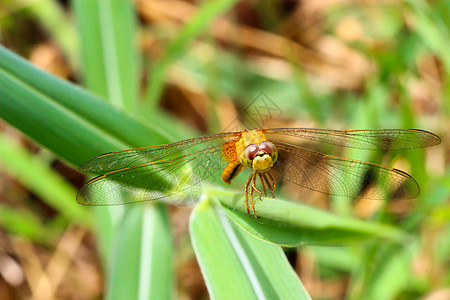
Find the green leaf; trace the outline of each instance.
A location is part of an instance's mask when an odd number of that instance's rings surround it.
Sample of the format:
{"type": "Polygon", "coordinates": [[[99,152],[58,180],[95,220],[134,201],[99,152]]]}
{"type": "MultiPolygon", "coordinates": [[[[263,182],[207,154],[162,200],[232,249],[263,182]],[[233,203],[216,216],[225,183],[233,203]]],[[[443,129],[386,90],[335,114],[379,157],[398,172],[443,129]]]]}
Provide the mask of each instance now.
{"type": "Polygon", "coordinates": [[[302,250],[306,249],[314,253],[314,256],[319,264],[338,270],[349,272],[356,266],[357,262],[357,256],[354,250],[350,247],[323,246],[303,246],[302,250]]]}
{"type": "Polygon", "coordinates": [[[365,240],[371,238],[381,238],[398,242],[404,241],[409,237],[400,230],[391,226],[360,220],[355,218],[336,215],[304,205],[295,204],[287,201],[265,198],[261,201],[255,200],[255,209],[259,219],[247,215],[244,196],[240,193],[210,189],[208,193],[212,198],[220,202],[229,216],[245,230],[259,238],[280,245],[292,247],[302,244],[338,244],[365,240]]]}
{"type": "Polygon", "coordinates": [[[412,256],[411,249],[404,247],[405,248],[400,248],[388,253],[378,260],[380,262],[379,267],[375,273],[374,271],[375,276],[370,279],[370,285],[361,299],[394,299],[398,293],[405,289],[412,280],[409,268],[412,262],[411,257],[412,256]]]}
{"type": "MultiPolygon", "coordinates": [[[[169,140],[169,135],[156,125],[152,129],[113,108],[97,97],[82,89],[38,69],[0,45],[0,117],[29,136],[42,145],[53,151],[56,155],[77,166],[94,156],[108,152],[130,148],[165,143],[169,140]]],[[[156,123],[159,117],[154,117],[156,123]]]]}
{"type": "Polygon", "coordinates": [[[281,248],[259,240],[249,235],[230,221],[219,207],[214,207],[211,202],[205,200],[197,205],[192,214],[190,221],[190,232],[194,249],[208,288],[211,299],[310,299],[309,295],[290,266],[281,248]]]}
{"type": "Polygon", "coordinates": [[[376,243],[368,244],[361,256],[359,257],[360,261],[356,266],[352,273],[351,284],[349,287],[348,295],[350,299],[395,299],[401,291],[411,285],[417,276],[412,276],[410,268],[414,252],[418,250],[417,240],[405,245],[400,245],[385,243],[376,243]]]}
{"type": "Polygon", "coordinates": [[[170,229],[168,225],[168,216],[166,206],[160,203],[153,203],[146,205],[132,205],[127,209],[118,229],[113,250],[107,285],[107,299],[173,299],[173,288],[172,283],[174,274],[173,265],[173,250],[170,229]]]}
{"type": "Polygon", "coordinates": [[[138,96],[139,82],[139,59],[137,50],[135,21],[132,2],[128,1],[100,0],[80,0],[72,2],[74,7],[81,38],[83,64],[85,85],[94,92],[107,98],[110,103],[117,107],[132,111],[135,107],[138,96]]]}

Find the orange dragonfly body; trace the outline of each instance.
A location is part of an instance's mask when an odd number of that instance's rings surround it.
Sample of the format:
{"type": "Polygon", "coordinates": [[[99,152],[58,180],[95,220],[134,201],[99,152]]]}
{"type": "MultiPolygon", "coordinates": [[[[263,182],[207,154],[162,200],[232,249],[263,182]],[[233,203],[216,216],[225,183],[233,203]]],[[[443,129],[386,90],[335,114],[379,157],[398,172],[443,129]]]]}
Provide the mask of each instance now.
{"type": "Polygon", "coordinates": [[[261,200],[262,192],[256,186],[256,180],[258,175],[265,194],[266,194],[266,185],[270,190],[274,198],[275,182],[269,171],[277,161],[278,153],[274,145],[266,139],[262,129],[250,131],[243,131],[233,140],[225,144],[222,150],[222,157],[229,162],[222,173],[222,178],[224,182],[231,184],[231,180],[237,176],[246,166],[253,170],[245,185],[245,194],[247,210],[249,214],[249,186],[250,188],[250,200],[253,213],[256,218],[253,200],[253,192],[258,191],[261,200]]]}
{"type": "Polygon", "coordinates": [[[127,150],[103,154],[88,161],[80,167],[81,171],[95,173],[100,175],[87,183],[81,190],[77,197],[78,203],[86,205],[118,205],[159,199],[176,194],[193,187],[209,176],[221,171],[223,181],[229,184],[246,167],[251,168],[251,173],[245,185],[245,196],[248,215],[251,207],[254,216],[257,217],[254,206],[253,195],[256,191],[260,197],[268,191],[275,197],[275,180],[271,172],[276,173],[277,177],[306,188],[328,194],[371,199],[401,198],[408,199],[417,197],[420,190],[416,181],[408,174],[400,170],[371,163],[329,155],[307,149],[282,141],[288,137],[330,144],[345,147],[369,150],[410,149],[426,147],[439,144],[441,140],[434,133],[416,129],[336,130],[306,128],[278,128],[224,133],[194,138],[169,144],[127,150]]]}

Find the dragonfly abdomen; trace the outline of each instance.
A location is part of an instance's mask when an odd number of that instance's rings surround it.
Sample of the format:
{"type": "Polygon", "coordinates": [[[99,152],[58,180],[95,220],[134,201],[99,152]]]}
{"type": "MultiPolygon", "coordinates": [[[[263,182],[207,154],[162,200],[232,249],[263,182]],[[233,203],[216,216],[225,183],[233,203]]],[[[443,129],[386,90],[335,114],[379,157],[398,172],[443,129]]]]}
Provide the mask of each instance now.
{"type": "Polygon", "coordinates": [[[222,174],[222,180],[228,184],[230,184],[232,179],[234,178],[243,170],[244,166],[241,164],[236,160],[237,161],[232,161],[228,163],[224,170],[222,174]]]}

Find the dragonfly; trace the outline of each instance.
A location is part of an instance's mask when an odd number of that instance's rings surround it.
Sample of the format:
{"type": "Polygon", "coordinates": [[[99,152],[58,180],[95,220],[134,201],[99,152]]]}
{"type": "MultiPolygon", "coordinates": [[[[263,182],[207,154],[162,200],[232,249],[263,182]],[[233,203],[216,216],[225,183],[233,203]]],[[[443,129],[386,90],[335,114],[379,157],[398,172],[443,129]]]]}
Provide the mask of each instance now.
{"type": "Polygon", "coordinates": [[[238,131],[202,136],[167,144],[119,151],[100,155],[80,165],[80,171],[99,175],[88,182],[77,195],[77,202],[84,205],[118,205],[165,198],[192,188],[208,177],[221,171],[223,181],[229,184],[246,168],[251,171],[244,187],[246,210],[250,217],[250,207],[254,217],[258,218],[255,209],[255,194],[261,200],[262,195],[275,197],[275,190],[278,180],[284,180],[308,189],[332,195],[370,199],[415,199],[420,193],[419,185],[413,177],[401,170],[373,163],[326,154],[301,147],[295,141],[303,140],[365,150],[403,150],[427,147],[439,144],[441,138],[430,132],[418,129],[387,129],[341,130],[306,128],[276,128],[238,131]]]}

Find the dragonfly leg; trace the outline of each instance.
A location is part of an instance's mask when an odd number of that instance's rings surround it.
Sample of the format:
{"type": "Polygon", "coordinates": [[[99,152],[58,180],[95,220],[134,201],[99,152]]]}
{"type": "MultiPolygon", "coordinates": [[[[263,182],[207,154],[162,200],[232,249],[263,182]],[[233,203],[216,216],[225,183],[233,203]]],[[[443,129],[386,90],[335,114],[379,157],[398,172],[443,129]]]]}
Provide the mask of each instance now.
{"type": "Polygon", "coordinates": [[[274,199],[275,197],[275,192],[274,194],[275,186],[275,182],[271,174],[269,173],[271,172],[268,172],[264,174],[264,179],[265,179],[268,186],[271,186],[271,192],[274,199]],[[270,181],[271,183],[271,184],[269,183],[270,181]]]}
{"type": "Polygon", "coordinates": [[[245,193],[246,207],[248,215],[250,216],[248,200],[248,191],[251,180],[253,176],[253,172],[249,177],[245,185],[245,193]]]}
{"type": "Polygon", "coordinates": [[[254,171],[255,174],[253,174],[252,183],[251,188],[252,186],[252,189],[257,191],[259,193],[259,197],[262,202],[262,192],[256,187],[256,171],[254,171]]]}
{"type": "Polygon", "coordinates": [[[261,198],[262,192],[256,188],[255,184],[256,178],[256,172],[255,170],[252,174],[251,192],[250,195],[251,204],[254,216],[256,217],[254,218],[259,218],[256,214],[254,206],[253,195],[253,191],[255,191],[255,190],[260,194],[259,196],[260,200],[262,200],[261,198]]]}
{"type": "MultiPolygon", "coordinates": [[[[261,181],[265,197],[266,195],[267,197],[267,194],[264,180],[263,177],[265,175],[258,172],[259,178],[260,176],[260,181],[261,181]]],[[[268,186],[269,188],[269,185],[268,186]]]]}

